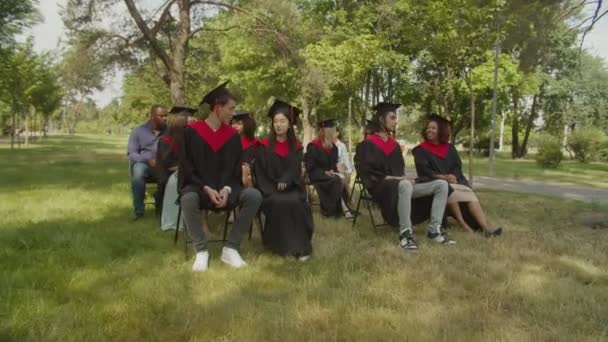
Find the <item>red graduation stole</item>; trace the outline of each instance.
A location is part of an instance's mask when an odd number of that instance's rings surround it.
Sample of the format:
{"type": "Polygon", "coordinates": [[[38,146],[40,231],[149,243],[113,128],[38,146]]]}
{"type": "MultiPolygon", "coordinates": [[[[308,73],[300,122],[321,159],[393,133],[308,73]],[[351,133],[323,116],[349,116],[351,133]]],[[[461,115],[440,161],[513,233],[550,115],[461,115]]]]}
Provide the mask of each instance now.
{"type": "Polygon", "coordinates": [[[167,143],[170,147],[172,152],[175,153],[179,152],[177,151],[178,148],[174,141],[173,141],[172,137],[168,136],[162,136],[161,139],[167,143]]]}
{"type": "Polygon", "coordinates": [[[377,146],[380,150],[382,150],[385,155],[389,156],[398,145],[394,138],[390,136],[385,142],[379,135],[375,134],[370,134],[366,139],[366,140],[371,142],[377,146]]]}
{"type": "Polygon", "coordinates": [[[209,126],[205,120],[201,120],[190,124],[190,127],[194,129],[199,135],[211,148],[215,152],[222,148],[225,143],[235,134],[238,132],[233,128],[223,123],[221,125],[218,130],[214,132],[209,126]]]}
{"type": "MultiPolygon", "coordinates": [[[[289,153],[289,144],[288,140],[287,140],[283,142],[275,141],[274,150],[275,154],[283,158],[287,157],[289,153]]],[[[269,145],[269,138],[265,138],[260,141],[260,143],[266,147],[270,146],[269,145]]],[[[301,148],[302,146],[300,142],[296,140],[295,144],[295,148],[296,150],[301,148]]]]}
{"type": "Polygon", "coordinates": [[[419,146],[423,148],[429,152],[443,159],[446,157],[450,147],[449,143],[442,144],[438,144],[436,145],[426,140],[419,144],[419,146]]]}
{"type": "Polygon", "coordinates": [[[311,144],[315,146],[329,154],[331,154],[331,153],[333,149],[333,143],[331,148],[325,148],[322,143],[319,139],[314,139],[316,140],[311,141],[311,144]]]}
{"type": "Polygon", "coordinates": [[[241,137],[241,143],[243,151],[247,150],[247,149],[253,145],[256,150],[257,148],[257,147],[260,143],[261,142],[257,139],[250,139],[243,137],[241,137]]]}

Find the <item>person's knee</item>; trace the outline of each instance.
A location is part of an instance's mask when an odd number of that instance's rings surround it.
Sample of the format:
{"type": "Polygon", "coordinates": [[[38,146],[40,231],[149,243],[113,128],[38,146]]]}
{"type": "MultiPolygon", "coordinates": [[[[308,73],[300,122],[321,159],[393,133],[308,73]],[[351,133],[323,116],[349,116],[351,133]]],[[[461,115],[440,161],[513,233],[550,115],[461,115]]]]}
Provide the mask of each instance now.
{"type": "Polygon", "coordinates": [[[139,161],[132,166],[132,175],[133,179],[140,180],[146,179],[145,178],[146,174],[148,170],[148,165],[139,161]]]}
{"type": "Polygon", "coordinates": [[[262,200],[262,196],[260,192],[257,189],[253,188],[248,188],[243,190],[243,201],[246,202],[253,203],[251,204],[257,205],[261,204],[262,200]]]}
{"type": "Polygon", "coordinates": [[[412,183],[408,180],[401,180],[399,183],[399,193],[411,193],[413,189],[413,187],[412,183]]]}
{"type": "Polygon", "coordinates": [[[180,201],[181,205],[185,208],[198,207],[200,199],[199,200],[199,195],[195,192],[188,192],[186,193],[185,193],[181,196],[180,201]]]}
{"type": "Polygon", "coordinates": [[[437,180],[433,182],[435,191],[441,193],[445,193],[446,195],[449,191],[449,185],[447,181],[443,180],[437,180]]]}

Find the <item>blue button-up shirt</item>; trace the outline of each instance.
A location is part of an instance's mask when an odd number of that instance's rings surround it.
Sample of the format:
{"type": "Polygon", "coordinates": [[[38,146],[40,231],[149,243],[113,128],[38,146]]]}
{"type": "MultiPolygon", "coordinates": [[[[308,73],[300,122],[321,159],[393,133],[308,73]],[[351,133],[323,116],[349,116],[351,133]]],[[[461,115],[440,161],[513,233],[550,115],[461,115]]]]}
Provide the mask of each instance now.
{"type": "Polygon", "coordinates": [[[157,136],[153,131],[151,123],[149,121],[144,124],[138,126],[133,129],[130,135],[127,148],[127,155],[130,161],[135,162],[144,162],[156,158],[158,140],[161,135],[160,132],[157,136]]]}

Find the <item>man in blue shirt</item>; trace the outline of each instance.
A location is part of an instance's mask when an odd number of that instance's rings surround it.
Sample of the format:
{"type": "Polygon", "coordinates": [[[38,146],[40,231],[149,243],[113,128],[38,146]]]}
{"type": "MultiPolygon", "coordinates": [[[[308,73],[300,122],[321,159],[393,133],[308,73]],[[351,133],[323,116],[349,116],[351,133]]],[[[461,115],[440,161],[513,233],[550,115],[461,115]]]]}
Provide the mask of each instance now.
{"type": "MultiPolygon", "coordinates": [[[[156,157],[158,140],[162,134],[165,127],[168,113],[166,107],[159,105],[153,105],[149,112],[149,118],[147,122],[134,128],[130,135],[127,150],[127,155],[130,161],[131,173],[131,184],[133,199],[134,215],[135,213],[134,221],[142,218],[144,214],[144,209],[145,183],[147,178],[155,177],[156,157]]],[[[157,204],[159,199],[155,198],[157,204]]]]}

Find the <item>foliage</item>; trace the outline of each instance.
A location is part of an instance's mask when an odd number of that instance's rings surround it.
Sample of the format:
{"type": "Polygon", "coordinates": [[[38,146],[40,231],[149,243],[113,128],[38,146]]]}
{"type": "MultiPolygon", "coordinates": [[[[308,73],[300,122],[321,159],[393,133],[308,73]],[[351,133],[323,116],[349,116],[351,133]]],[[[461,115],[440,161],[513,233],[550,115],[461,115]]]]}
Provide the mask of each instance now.
{"type": "Polygon", "coordinates": [[[539,140],[539,145],[537,154],[535,158],[537,163],[544,168],[557,168],[563,159],[563,155],[561,143],[558,139],[552,136],[548,135],[543,135],[539,140]]]}
{"type": "Polygon", "coordinates": [[[573,132],[568,139],[568,147],[572,152],[578,161],[584,163],[596,160],[599,158],[602,144],[607,138],[604,132],[597,128],[581,128],[583,129],[578,129],[573,132]]]}

